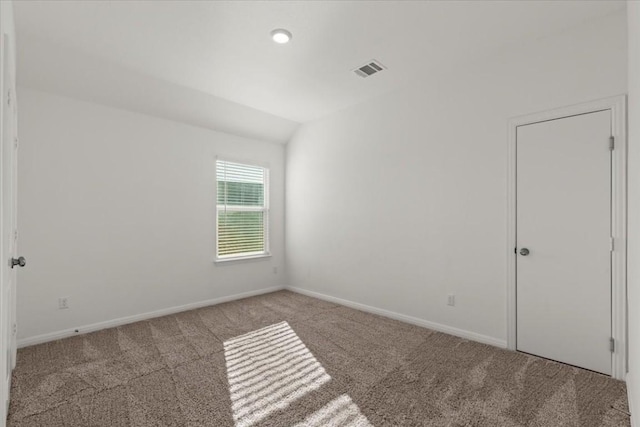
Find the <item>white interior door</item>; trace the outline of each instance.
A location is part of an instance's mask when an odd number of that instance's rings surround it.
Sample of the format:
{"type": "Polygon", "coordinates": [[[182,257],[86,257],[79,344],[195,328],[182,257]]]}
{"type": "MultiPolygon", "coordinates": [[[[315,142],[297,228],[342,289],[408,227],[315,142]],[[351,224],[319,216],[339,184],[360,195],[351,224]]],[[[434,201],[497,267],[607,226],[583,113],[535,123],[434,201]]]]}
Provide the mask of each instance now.
{"type": "Polygon", "coordinates": [[[595,112],[517,127],[517,261],[516,270],[517,350],[526,352],[610,375],[612,366],[610,346],[611,324],[611,154],[609,146],[611,131],[611,110],[595,112]]]}
{"type": "MultiPolygon", "coordinates": [[[[13,137],[11,167],[10,167],[12,175],[11,206],[13,212],[12,219],[12,223],[13,231],[12,235],[13,241],[12,251],[13,257],[23,264],[18,264],[19,268],[24,266],[25,259],[19,256],[18,237],[18,211],[17,207],[18,181],[18,135],[17,137],[18,124],[17,101],[12,105],[13,125],[13,137]]],[[[10,325],[11,330],[10,349],[10,370],[16,367],[17,349],[17,272],[14,270],[11,282],[11,299],[9,303],[11,316],[10,325]]],[[[16,91],[15,79],[12,79],[13,90],[16,91]]]]}
{"type": "Polygon", "coordinates": [[[1,260],[0,269],[1,273],[0,294],[0,380],[1,392],[4,404],[0,412],[4,417],[8,403],[11,380],[11,372],[14,365],[15,355],[15,283],[16,271],[12,261],[17,260],[16,195],[17,125],[17,114],[15,92],[15,82],[9,66],[8,55],[9,44],[5,35],[2,36],[2,78],[1,82],[2,94],[2,111],[0,149],[2,170],[0,175],[1,183],[0,187],[1,219],[0,223],[1,231],[1,260]]]}

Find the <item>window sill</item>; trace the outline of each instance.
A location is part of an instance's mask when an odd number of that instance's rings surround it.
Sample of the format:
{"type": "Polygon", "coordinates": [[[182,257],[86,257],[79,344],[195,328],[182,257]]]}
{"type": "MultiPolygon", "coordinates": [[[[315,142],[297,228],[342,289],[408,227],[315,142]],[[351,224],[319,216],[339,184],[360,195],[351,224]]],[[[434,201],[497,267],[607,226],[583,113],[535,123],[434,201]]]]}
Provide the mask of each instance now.
{"type": "Polygon", "coordinates": [[[223,258],[215,258],[214,261],[215,264],[221,264],[237,262],[242,261],[256,260],[265,258],[269,258],[272,256],[271,253],[266,253],[262,254],[253,255],[223,258]]]}

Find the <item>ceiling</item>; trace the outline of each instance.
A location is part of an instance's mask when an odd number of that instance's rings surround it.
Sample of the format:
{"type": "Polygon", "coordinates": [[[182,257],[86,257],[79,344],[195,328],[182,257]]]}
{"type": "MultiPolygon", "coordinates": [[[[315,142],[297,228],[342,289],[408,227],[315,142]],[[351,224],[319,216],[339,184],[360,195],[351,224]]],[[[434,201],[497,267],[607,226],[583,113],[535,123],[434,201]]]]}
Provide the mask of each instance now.
{"type": "Polygon", "coordinates": [[[25,80],[56,79],[51,74],[52,64],[64,58],[76,66],[57,66],[61,73],[66,73],[66,86],[81,84],[96,92],[93,96],[126,97],[145,77],[155,82],[150,92],[168,84],[224,102],[252,110],[254,116],[264,113],[284,129],[328,114],[428,76],[437,70],[454,67],[528,40],[551,34],[625,8],[623,1],[258,1],[16,1],[15,8],[20,62],[22,55],[25,80]],[[351,70],[375,58],[389,69],[365,79],[355,75],[351,70]],[[293,33],[293,40],[284,46],[273,43],[268,34],[275,28],[286,28],[293,33]],[[100,82],[112,72],[120,76],[118,86],[105,84],[102,95],[100,82]],[[89,63],[90,77],[84,69],[79,63],[89,63]],[[49,66],[42,62],[49,51],[49,66]]]}

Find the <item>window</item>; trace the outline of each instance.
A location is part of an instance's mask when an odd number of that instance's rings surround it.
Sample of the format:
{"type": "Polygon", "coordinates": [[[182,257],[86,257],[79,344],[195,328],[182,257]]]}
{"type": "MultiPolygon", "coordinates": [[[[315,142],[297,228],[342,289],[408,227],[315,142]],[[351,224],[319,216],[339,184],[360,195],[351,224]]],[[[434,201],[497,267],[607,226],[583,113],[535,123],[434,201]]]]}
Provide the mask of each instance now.
{"type": "Polygon", "coordinates": [[[217,198],[217,260],[225,260],[269,255],[268,228],[268,182],[269,170],[263,167],[237,163],[217,159],[216,164],[217,198]]]}

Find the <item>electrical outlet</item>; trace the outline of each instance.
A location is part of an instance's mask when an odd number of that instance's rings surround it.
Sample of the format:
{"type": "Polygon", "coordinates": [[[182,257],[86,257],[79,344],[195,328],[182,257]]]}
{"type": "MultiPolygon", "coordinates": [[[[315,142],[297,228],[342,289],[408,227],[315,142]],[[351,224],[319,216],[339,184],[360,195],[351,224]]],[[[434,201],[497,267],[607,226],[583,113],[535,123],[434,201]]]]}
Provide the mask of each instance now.
{"type": "Polygon", "coordinates": [[[59,309],[68,309],[69,307],[68,297],[61,297],[60,299],[59,297],[58,303],[59,309]]]}
{"type": "Polygon", "coordinates": [[[449,294],[447,298],[447,305],[451,306],[455,306],[455,295],[453,294],[449,294]]]}
{"type": "Polygon", "coordinates": [[[278,272],[278,268],[279,267],[275,266],[273,268],[273,274],[276,274],[277,276],[278,272]]]}

